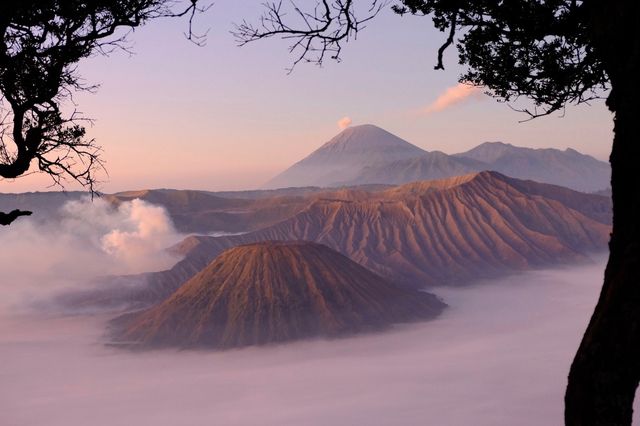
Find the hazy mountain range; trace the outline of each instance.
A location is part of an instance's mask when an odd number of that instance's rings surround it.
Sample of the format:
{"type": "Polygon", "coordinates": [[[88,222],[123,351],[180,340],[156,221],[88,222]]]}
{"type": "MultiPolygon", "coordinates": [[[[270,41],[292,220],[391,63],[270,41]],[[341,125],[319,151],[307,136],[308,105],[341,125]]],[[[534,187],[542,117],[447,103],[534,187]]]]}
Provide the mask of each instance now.
{"type": "Polygon", "coordinates": [[[419,182],[386,189],[369,191],[348,189],[311,194],[305,197],[306,206],[295,214],[263,229],[236,236],[218,237],[195,236],[189,237],[172,249],[185,257],[170,270],[122,278],[89,292],[67,295],[61,300],[64,304],[79,307],[119,307],[123,305],[143,307],[162,301],[226,249],[240,245],[265,241],[305,240],[323,244],[347,256],[356,262],[400,286],[418,288],[428,286],[465,284],[481,278],[491,278],[518,271],[571,262],[586,261],[588,253],[606,249],[610,231],[611,203],[608,197],[582,193],[557,186],[509,178],[496,172],[482,172],[449,179],[419,182]]]}
{"type": "MultiPolygon", "coordinates": [[[[268,183],[266,187],[279,189],[210,192],[206,191],[161,189],[132,191],[104,195],[103,199],[115,205],[137,198],[165,207],[178,231],[189,233],[227,232],[234,233],[258,230],[274,224],[306,208],[308,196],[339,187],[371,191],[405,183],[451,177],[487,170],[494,170],[509,176],[554,184],[585,192],[608,193],[610,169],[608,164],[573,150],[539,149],[522,148],[497,142],[483,144],[465,153],[450,155],[437,151],[427,152],[373,125],[364,125],[348,128],[307,157],[294,165],[268,183]]],[[[0,211],[10,211],[16,208],[34,211],[33,221],[59,220],[60,209],[66,202],[88,196],[81,192],[36,192],[19,194],[0,194],[0,211]]]]}
{"type": "Polygon", "coordinates": [[[572,150],[522,148],[499,142],[484,143],[466,152],[450,155],[438,151],[428,152],[374,125],[361,125],[346,129],[306,157],[275,177],[266,184],[265,188],[313,186],[328,187],[361,185],[366,184],[401,184],[415,181],[445,178],[478,171],[493,170],[514,177],[559,185],[586,192],[600,191],[610,187],[610,164],[572,150]]]}
{"type": "Polygon", "coordinates": [[[112,321],[112,336],[116,341],[154,347],[165,346],[226,348],[286,341],[311,337],[332,337],[385,328],[394,323],[433,318],[441,312],[445,305],[434,296],[424,292],[400,288],[342,255],[322,245],[308,242],[266,242],[232,248],[221,254],[162,303],[148,310],[123,316],[112,321]]]}

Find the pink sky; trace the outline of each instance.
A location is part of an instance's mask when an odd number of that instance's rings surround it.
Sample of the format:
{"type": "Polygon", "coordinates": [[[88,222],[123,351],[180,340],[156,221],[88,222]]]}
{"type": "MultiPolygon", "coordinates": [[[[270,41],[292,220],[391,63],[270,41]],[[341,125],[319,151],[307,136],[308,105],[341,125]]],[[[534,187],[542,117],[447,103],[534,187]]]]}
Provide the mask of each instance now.
{"type": "MultiPolygon", "coordinates": [[[[95,57],[81,64],[80,71],[89,82],[102,84],[97,94],[81,94],[76,97],[81,110],[97,121],[89,133],[104,147],[109,175],[101,189],[107,192],[152,187],[188,188],[209,190],[254,188],[308,154],[339,131],[337,121],[348,118],[355,124],[376,124],[427,150],[439,150],[450,153],[466,150],[485,141],[501,141],[528,147],[571,147],[604,160],[608,155],[612,136],[610,115],[601,101],[590,106],[568,107],[564,119],[557,115],[519,124],[525,117],[514,112],[506,105],[474,95],[473,101],[453,103],[433,114],[415,113],[427,109],[456,87],[459,71],[453,48],[446,57],[447,71],[434,71],[435,52],[443,37],[424,18],[397,17],[387,12],[371,23],[355,42],[345,47],[342,63],[326,63],[323,68],[302,64],[289,76],[284,69],[291,64],[286,42],[268,41],[238,48],[229,32],[232,22],[256,17],[259,12],[259,1],[243,2],[219,2],[199,21],[202,26],[211,28],[207,45],[201,48],[189,44],[182,36],[184,22],[170,21],[157,22],[132,34],[134,56],[118,53],[109,58],[95,57]]],[[[50,182],[42,176],[31,176],[11,182],[0,180],[0,192],[46,190],[50,182]]]]}

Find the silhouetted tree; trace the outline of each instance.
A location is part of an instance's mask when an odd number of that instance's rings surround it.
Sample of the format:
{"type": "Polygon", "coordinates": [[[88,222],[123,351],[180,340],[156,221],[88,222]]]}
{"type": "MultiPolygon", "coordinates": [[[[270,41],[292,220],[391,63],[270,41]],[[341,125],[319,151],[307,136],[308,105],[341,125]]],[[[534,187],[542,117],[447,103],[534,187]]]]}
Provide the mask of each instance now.
{"type": "MultiPolygon", "coordinates": [[[[0,3],[0,177],[11,180],[28,172],[33,162],[37,162],[37,170],[48,174],[56,185],[61,185],[65,179],[72,179],[87,187],[93,194],[96,169],[101,168],[100,148],[93,139],[87,139],[84,125],[88,120],[76,111],[64,109],[74,106],[72,96],[77,91],[92,90],[97,87],[84,84],[76,71],[77,62],[94,54],[108,54],[118,48],[126,49],[127,31],[143,25],[152,20],[165,17],[189,16],[188,38],[197,43],[203,39],[191,31],[191,24],[195,13],[202,11],[196,0],[11,0],[0,3]]],[[[0,214],[0,224],[7,225],[18,217],[30,213],[17,211],[0,214]]]]}
{"type": "MultiPolygon", "coordinates": [[[[640,54],[640,2],[633,0],[401,0],[391,8],[397,13],[430,16],[436,28],[447,34],[445,41],[438,51],[436,69],[443,69],[443,52],[451,45],[457,46],[460,63],[468,67],[468,71],[460,77],[460,81],[483,86],[494,96],[506,102],[524,95],[533,101],[534,108],[525,111],[532,118],[563,109],[566,104],[585,102],[609,91],[605,104],[614,114],[614,139],[610,161],[612,169],[613,230],[610,242],[610,254],[600,298],[571,367],[565,399],[565,421],[567,425],[630,425],[632,420],[632,403],[640,378],[640,186],[639,96],[640,54]]],[[[322,62],[327,55],[338,59],[342,48],[383,5],[378,1],[318,0],[312,10],[302,10],[293,2],[290,10],[279,3],[269,4],[258,26],[245,22],[236,27],[235,33],[241,44],[278,35],[295,40],[291,48],[297,55],[294,65],[301,61],[322,62]]]]}

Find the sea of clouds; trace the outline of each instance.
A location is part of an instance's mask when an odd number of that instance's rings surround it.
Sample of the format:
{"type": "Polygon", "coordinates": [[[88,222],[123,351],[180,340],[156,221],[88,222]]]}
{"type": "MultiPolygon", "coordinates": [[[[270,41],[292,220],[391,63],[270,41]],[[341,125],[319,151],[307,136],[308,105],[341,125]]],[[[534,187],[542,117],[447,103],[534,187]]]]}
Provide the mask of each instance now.
{"type": "MultiPolygon", "coordinates": [[[[0,424],[16,426],[243,425],[487,425],[562,425],[562,400],[569,364],[597,299],[605,262],[603,257],[586,266],[531,272],[464,288],[440,288],[433,290],[451,305],[439,319],[424,323],[398,326],[387,332],[331,341],[317,340],[220,352],[164,350],[132,353],[103,345],[105,316],[49,316],[12,309],[0,310],[0,424]]],[[[31,293],[49,293],[48,273],[57,280],[65,274],[81,276],[164,265],[155,256],[163,245],[177,237],[164,211],[138,201],[114,209],[104,205],[70,204],[68,218],[58,229],[40,230],[27,224],[1,232],[3,241],[17,229],[27,237],[15,240],[19,253],[3,248],[0,261],[18,281],[0,284],[0,299],[18,301],[19,285],[29,285],[31,293]],[[39,289],[28,278],[33,275],[40,278],[39,289]],[[31,263],[12,264],[27,255],[31,263]]]]}

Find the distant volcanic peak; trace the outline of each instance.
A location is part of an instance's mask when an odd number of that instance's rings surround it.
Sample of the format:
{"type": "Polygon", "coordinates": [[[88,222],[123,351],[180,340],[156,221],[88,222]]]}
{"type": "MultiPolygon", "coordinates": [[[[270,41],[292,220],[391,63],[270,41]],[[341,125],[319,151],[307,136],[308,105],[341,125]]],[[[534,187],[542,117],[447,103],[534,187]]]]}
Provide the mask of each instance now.
{"type": "Polygon", "coordinates": [[[592,161],[601,165],[606,165],[606,163],[596,159],[589,155],[581,153],[573,148],[560,149],[554,148],[539,148],[521,147],[502,142],[485,142],[470,150],[463,153],[455,154],[458,157],[472,158],[487,163],[495,163],[501,161],[506,157],[510,162],[512,157],[550,158],[567,161],[592,161]]]}
{"type": "Polygon", "coordinates": [[[381,135],[392,138],[398,138],[396,136],[386,130],[374,125],[370,124],[365,124],[361,125],[351,126],[343,130],[339,133],[336,136],[322,146],[328,146],[343,138],[355,137],[362,137],[381,136],[381,135]]]}
{"type": "Polygon", "coordinates": [[[505,145],[483,144],[473,149],[455,156],[469,158],[485,162],[487,168],[499,171],[507,175],[521,179],[529,179],[539,182],[550,183],[567,187],[584,192],[591,192],[607,186],[610,179],[610,167],[608,163],[596,159],[586,154],[581,154],[574,150],[561,150],[553,148],[541,148],[535,149],[505,145]]]}
{"type": "Polygon", "coordinates": [[[445,305],[434,296],[426,293],[399,288],[344,256],[321,244],[299,241],[278,242],[268,241],[240,246],[225,251],[160,305],[138,314],[121,317],[113,322],[116,340],[128,342],[134,341],[146,346],[212,347],[223,348],[262,344],[313,337],[330,337],[383,328],[395,323],[432,318],[439,314],[445,305]]]}
{"type": "Polygon", "coordinates": [[[365,124],[361,125],[353,126],[347,128],[343,130],[331,140],[324,145],[330,145],[336,141],[344,138],[355,137],[367,137],[383,135],[384,136],[393,138],[397,138],[396,136],[386,130],[374,125],[370,124],[365,124]]]}
{"type": "Polygon", "coordinates": [[[364,149],[371,149],[402,150],[410,152],[414,155],[418,155],[427,152],[420,148],[402,139],[383,129],[373,125],[367,124],[347,128],[319,148],[315,153],[326,151],[333,152],[347,152],[354,151],[360,153],[364,149]]]}
{"type": "Polygon", "coordinates": [[[537,159],[552,159],[555,161],[567,162],[567,165],[578,166],[571,161],[592,160],[599,163],[595,158],[577,151],[570,148],[564,150],[553,148],[539,148],[521,147],[506,143],[500,142],[486,142],[464,153],[455,155],[458,156],[475,159],[490,164],[501,164],[502,161],[507,163],[515,161],[518,158],[524,158],[534,162],[537,159]]]}
{"type": "Polygon", "coordinates": [[[331,187],[340,186],[347,182],[351,182],[364,168],[372,164],[388,161],[411,158],[427,152],[384,130],[372,125],[361,125],[346,129],[303,159],[299,161],[272,179],[264,186],[268,188],[280,188],[292,186],[310,186],[331,187]]]}

